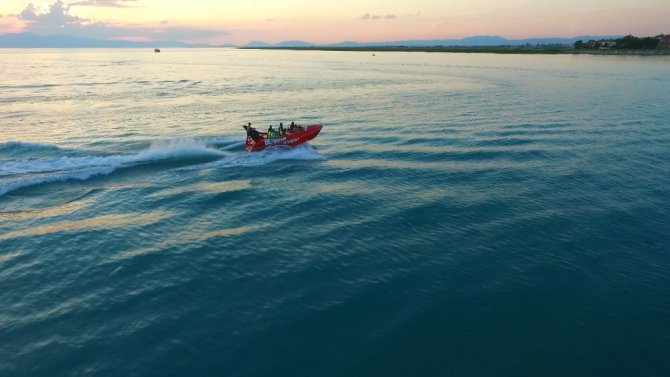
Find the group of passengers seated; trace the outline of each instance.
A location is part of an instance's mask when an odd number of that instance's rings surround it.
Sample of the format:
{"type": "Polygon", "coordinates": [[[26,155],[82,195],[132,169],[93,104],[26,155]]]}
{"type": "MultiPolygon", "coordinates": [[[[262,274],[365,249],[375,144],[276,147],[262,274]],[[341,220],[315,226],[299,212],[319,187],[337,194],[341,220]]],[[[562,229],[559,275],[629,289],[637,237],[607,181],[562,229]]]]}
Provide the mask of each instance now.
{"type": "MultiPolygon", "coordinates": [[[[272,125],[268,128],[266,136],[267,138],[271,139],[284,136],[290,133],[299,132],[304,130],[304,126],[297,125],[292,121],[288,129],[284,129],[283,123],[280,123],[279,128],[275,130],[272,125]]],[[[255,141],[257,141],[262,138],[259,132],[251,126],[251,123],[248,123],[248,125],[244,127],[247,131],[247,135],[255,141]]]]}

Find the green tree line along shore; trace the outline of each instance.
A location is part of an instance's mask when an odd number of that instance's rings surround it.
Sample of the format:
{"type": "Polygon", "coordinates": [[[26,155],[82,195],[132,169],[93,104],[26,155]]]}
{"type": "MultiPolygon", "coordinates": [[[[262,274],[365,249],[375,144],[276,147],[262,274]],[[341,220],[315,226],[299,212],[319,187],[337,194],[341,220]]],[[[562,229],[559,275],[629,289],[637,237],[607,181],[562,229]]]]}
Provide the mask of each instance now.
{"type": "Polygon", "coordinates": [[[655,37],[637,37],[630,35],[617,39],[603,40],[593,40],[586,42],[580,40],[575,42],[574,47],[575,50],[590,49],[607,49],[630,50],[645,50],[666,49],[670,47],[670,35],[659,35],[655,37]]]}

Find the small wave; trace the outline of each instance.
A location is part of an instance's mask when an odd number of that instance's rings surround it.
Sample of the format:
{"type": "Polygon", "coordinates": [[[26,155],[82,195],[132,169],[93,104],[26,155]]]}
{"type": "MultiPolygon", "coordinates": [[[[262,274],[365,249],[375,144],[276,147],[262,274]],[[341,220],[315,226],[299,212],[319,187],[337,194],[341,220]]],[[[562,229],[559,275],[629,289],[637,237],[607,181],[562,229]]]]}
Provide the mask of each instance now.
{"type": "Polygon", "coordinates": [[[131,155],[92,156],[76,157],[45,158],[9,161],[3,164],[0,170],[0,177],[5,176],[4,180],[0,181],[0,196],[12,191],[22,188],[47,183],[60,182],[72,180],[87,180],[93,177],[111,174],[118,169],[165,160],[177,160],[198,157],[226,157],[229,153],[207,147],[203,142],[190,139],[180,139],[178,140],[159,141],[152,143],[147,150],[131,155]]]}
{"type": "Polygon", "coordinates": [[[37,143],[31,143],[16,141],[8,141],[10,142],[0,143],[0,156],[16,157],[37,152],[49,151],[50,152],[55,151],[61,149],[54,145],[45,144],[37,143]]]}
{"type": "Polygon", "coordinates": [[[43,175],[32,178],[21,178],[7,182],[0,183],[0,196],[4,195],[9,192],[22,188],[41,184],[74,180],[84,181],[96,176],[108,175],[118,168],[116,167],[105,167],[107,168],[91,169],[83,171],[73,172],[61,174],[43,175]]]}
{"type": "Polygon", "coordinates": [[[0,89],[33,89],[46,88],[62,86],[64,84],[28,84],[24,85],[17,85],[13,86],[9,85],[0,86],[0,89]]]}

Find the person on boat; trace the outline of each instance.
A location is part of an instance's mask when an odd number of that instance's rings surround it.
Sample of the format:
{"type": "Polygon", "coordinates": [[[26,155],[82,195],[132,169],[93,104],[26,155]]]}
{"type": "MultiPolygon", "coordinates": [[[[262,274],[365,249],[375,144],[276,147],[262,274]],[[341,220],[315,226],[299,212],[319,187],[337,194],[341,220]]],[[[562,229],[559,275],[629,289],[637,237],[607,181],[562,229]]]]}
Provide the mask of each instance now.
{"type": "Polygon", "coordinates": [[[262,138],[258,131],[252,127],[250,121],[247,126],[245,126],[246,131],[247,129],[247,136],[252,138],[255,141],[257,141],[261,139],[262,138]]]}
{"type": "Polygon", "coordinates": [[[285,129],[283,127],[283,123],[280,123],[278,131],[278,136],[284,136],[285,134],[285,129]]]}
{"type": "Polygon", "coordinates": [[[293,122],[292,121],[289,127],[289,132],[294,132],[295,130],[295,123],[293,122]]]}
{"type": "Polygon", "coordinates": [[[274,138],[276,137],[276,133],[271,124],[267,132],[267,137],[270,138],[274,138]]]}

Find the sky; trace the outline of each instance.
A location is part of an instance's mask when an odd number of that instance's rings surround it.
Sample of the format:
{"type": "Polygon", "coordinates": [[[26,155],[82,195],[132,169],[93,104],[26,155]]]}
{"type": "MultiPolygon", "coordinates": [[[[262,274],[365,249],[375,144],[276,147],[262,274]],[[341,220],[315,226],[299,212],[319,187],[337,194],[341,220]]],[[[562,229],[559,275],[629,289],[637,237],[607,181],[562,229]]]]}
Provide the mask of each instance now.
{"type": "Polygon", "coordinates": [[[495,35],[513,39],[540,37],[572,37],[582,35],[624,35],[650,36],[670,33],[670,0],[436,0],[179,0],[34,0],[0,0],[0,34],[26,32],[43,35],[62,34],[103,39],[118,39],[138,41],[169,40],[215,44],[231,44],[240,45],[257,40],[273,43],[295,40],[326,44],[344,41],[379,42],[424,39],[450,39],[481,35],[495,35]]]}

